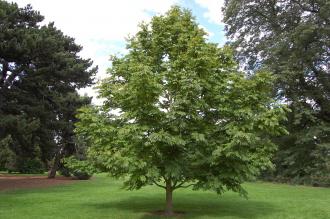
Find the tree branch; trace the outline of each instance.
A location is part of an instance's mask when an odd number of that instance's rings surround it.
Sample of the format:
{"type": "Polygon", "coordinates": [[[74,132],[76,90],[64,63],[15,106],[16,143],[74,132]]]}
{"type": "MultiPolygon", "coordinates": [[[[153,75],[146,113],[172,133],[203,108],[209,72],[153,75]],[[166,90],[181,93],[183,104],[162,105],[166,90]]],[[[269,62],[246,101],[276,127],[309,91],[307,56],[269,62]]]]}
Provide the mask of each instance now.
{"type": "Polygon", "coordinates": [[[177,188],[188,188],[188,187],[196,185],[196,183],[190,183],[192,184],[178,186],[177,188]]]}
{"type": "Polygon", "coordinates": [[[187,180],[184,180],[184,181],[177,185],[173,186],[173,190],[179,188],[188,188],[188,187],[196,185],[196,183],[193,183],[185,185],[183,184],[187,183],[187,180]]]}
{"type": "Polygon", "coordinates": [[[9,74],[8,78],[5,83],[7,85],[5,86],[9,86],[12,85],[16,77],[17,76],[18,76],[20,72],[18,71],[12,71],[10,75],[9,74]]]}
{"type": "Polygon", "coordinates": [[[0,62],[2,64],[2,68],[0,80],[0,85],[1,87],[4,83],[7,76],[7,73],[9,69],[8,62],[3,59],[1,59],[0,62]]]}
{"type": "Polygon", "coordinates": [[[312,8],[308,8],[308,7],[303,5],[300,1],[294,0],[292,0],[292,2],[297,4],[297,6],[298,4],[300,8],[306,11],[313,13],[319,13],[319,10],[315,9],[315,7],[313,4],[312,8]]]}
{"type": "Polygon", "coordinates": [[[159,187],[166,189],[166,187],[158,183],[154,180],[151,180],[153,183],[159,187]]]}

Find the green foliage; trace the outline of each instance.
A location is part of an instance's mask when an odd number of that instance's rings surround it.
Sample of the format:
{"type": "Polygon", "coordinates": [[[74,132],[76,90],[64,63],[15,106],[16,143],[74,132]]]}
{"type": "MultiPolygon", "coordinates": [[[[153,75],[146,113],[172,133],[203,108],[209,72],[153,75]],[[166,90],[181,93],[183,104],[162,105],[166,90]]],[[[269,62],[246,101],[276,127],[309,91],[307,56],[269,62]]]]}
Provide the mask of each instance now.
{"type": "Polygon", "coordinates": [[[26,159],[18,158],[17,165],[15,170],[21,173],[28,174],[32,174],[45,173],[46,169],[43,163],[38,159],[37,158],[33,159],[26,159]]]}
{"type": "Polygon", "coordinates": [[[81,136],[77,135],[76,137],[75,135],[75,150],[74,155],[71,156],[66,158],[62,159],[62,161],[59,168],[61,174],[65,176],[69,176],[72,175],[78,178],[83,180],[88,179],[92,176],[94,172],[97,172],[97,169],[88,161],[86,156],[87,150],[87,143],[85,139],[81,136]]]}
{"type": "Polygon", "coordinates": [[[79,160],[72,156],[64,159],[64,164],[67,169],[68,169],[69,173],[70,173],[79,179],[84,180],[88,179],[92,176],[95,171],[95,170],[91,164],[88,161],[84,160],[79,160]]]}
{"type": "Polygon", "coordinates": [[[330,184],[330,172],[330,74],[329,70],[330,46],[329,36],[330,32],[330,0],[311,1],[307,0],[291,1],[287,0],[281,1],[227,0],[224,10],[227,35],[236,49],[235,56],[247,70],[254,72],[260,69],[269,69],[276,77],[274,92],[276,97],[286,103],[291,110],[288,114],[288,120],[285,125],[290,134],[276,140],[280,148],[274,159],[277,169],[272,175],[279,180],[293,181],[302,183],[311,182],[318,184],[330,184]],[[315,182],[316,178],[320,178],[319,182],[315,182]],[[327,183],[322,179],[328,179],[327,183]]]}
{"type": "Polygon", "coordinates": [[[5,138],[1,140],[0,141],[0,170],[6,170],[10,171],[10,172],[15,170],[16,159],[17,159],[15,154],[10,148],[10,144],[12,143],[12,139],[10,135],[5,138]]]}
{"type": "Polygon", "coordinates": [[[59,174],[66,177],[70,177],[71,175],[70,171],[66,166],[65,167],[63,163],[58,169],[59,174]]]}
{"type": "Polygon", "coordinates": [[[88,155],[90,160],[95,166],[107,171],[114,177],[126,176],[125,186],[129,189],[138,189],[152,183],[171,191],[193,184],[194,189],[211,189],[220,194],[228,189],[245,195],[245,191],[241,186],[242,182],[258,174],[261,170],[271,167],[270,157],[277,147],[270,141],[270,136],[287,132],[279,123],[285,119],[285,109],[271,98],[272,78],[267,72],[261,72],[248,78],[237,70],[229,47],[220,48],[215,44],[206,42],[205,33],[197,24],[189,11],[174,7],[164,15],[153,17],[149,24],[142,23],[136,35],[127,40],[128,54],[120,57],[113,56],[108,78],[99,85],[99,95],[106,100],[101,108],[93,107],[82,108],[78,116],[79,120],[76,130],[79,135],[85,136],[89,146],[88,155]]]}
{"type": "Polygon", "coordinates": [[[47,25],[40,25],[44,18],[29,5],[21,9],[16,4],[0,0],[0,122],[0,141],[10,135],[12,139],[9,149],[14,152],[17,157],[28,162],[35,159],[40,160],[45,164],[61,151],[64,157],[72,154],[74,149],[73,138],[73,124],[76,120],[75,115],[76,109],[91,102],[89,97],[79,97],[76,90],[92,84],[96,68],[92,68],[92,61],[83,59],[78,55],[82,48],[74,42],[73,38],[66,36],[51,23],[47,25]]]}

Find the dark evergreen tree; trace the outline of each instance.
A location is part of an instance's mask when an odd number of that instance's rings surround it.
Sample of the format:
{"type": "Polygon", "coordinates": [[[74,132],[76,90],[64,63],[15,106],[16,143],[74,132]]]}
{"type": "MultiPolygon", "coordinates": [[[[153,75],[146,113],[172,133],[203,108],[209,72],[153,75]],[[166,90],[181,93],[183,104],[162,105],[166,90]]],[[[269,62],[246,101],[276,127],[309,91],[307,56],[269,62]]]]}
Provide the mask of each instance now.
{"type": "Polygon", "coordinates": [[[246,69],[252,73],[261,68],[266,68],[271,70],[277,78],[277,85],[275,89],[275,95],[282,101],[287,103],[291,109],[287,125],[290,135],[277,140],[280,145],[278,153],[274,160],[277,166],[275,176],[304,183],[323,184],[330,184],[330,61],[330,0],[325,0],[227,0],[224,9],[227,34],[236,50],[236,57],[246,69]]]}
{"type": "Polygon", "coordinates": [[[47,164],[47,161],[51,160],[58,151],[59,144],[69,145],[72,134],[75,110],[90,101],[85,98],[81,98],[77,93],[78,89],[92,84],[94,75],[97,69],[92,67],[92,61],[83,59],[78,54],[83,48],[74,43],[74,39],[64,35],[61,31],[55,28],[53,23],[43,26],[38,25],[44,18],[29,5],[24,8],[20,8],[15,4],[0,0],[0,122],[0,140],[11,138],[11,141],[7,141],[8,148],[17,155],[16,170],[22,171],[30,163],[41,166],[47,164]]]}

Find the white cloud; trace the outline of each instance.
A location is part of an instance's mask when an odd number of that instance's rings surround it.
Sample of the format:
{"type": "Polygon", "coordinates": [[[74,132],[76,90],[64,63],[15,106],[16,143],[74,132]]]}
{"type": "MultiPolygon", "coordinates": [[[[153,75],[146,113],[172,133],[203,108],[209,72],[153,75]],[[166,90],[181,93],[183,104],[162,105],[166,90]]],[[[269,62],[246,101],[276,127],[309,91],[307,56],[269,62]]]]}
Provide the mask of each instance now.
{"type": "MultiPolygon", "coordinates": [[[[95,64],[99,66],[99,72],[96,78],[104,78],[106,69],[111,64],[108,60],[110,54],[121,52],[122,54],[125,48],[122,48],[118,42],[123,42],[124,38],[129,34],[133,34],[137,31],[138,25],[141,21],[149,21],[151,17],[151,13],[155,14],[163,13],[169,9],[171,5],[178,3],[181,0],[163,0],[159,1],[151,0],[121,0],[117,1],[111,0],[46,0],[12,0],[22,7],[30,3],[34,9],[39,11],[45,18],[46,23],[54,21],[56,27],[63,31],[65,34],[75,38],[77,43],[83,46],[83,50],[80,55],[85,58],[91,58],[95,64]]],[[[91,95],[95,96],[95,92],[92,92],[91,89],[84,89],[91,95]]]]}
{"type": "Polygon", "coordinates": [[[118,1],[104,0],[95,0],[93,1],[87,0],[22,0],[15,0],[21,6],[31,3],[34,9],[39,10],[45,17],[47,21],[55,21],[55,25],[61,29],[65,33],[75,37],[79,40],[95,39],[114,40],[121,40],[128,34],[137,30],[137,24],[143,20],[148,20],[150,16],[149,12],[164,13],[173,4],[177,1],[175,0],[164,0],[160,1],[148,0],[122,0],[118,1]]]}
{"type": "Polygon", "coordinates": [[[217,24],[222,24],[223,15],[221,10],[224,5],[224,0],[196,0],[194,1],[202,7],[207,9],[207,12],[204,13],[204,17],[208,19],[208,21],[217,24]]]}
{"type": "MultiPolygon", "coordinates": [[[[9,0],[17,3],[21,8],[30,3],[34,9],[39,11],[45,18],[45,23],[51,22],[55,21],[55,26],[68,35],[75,38],[77,43],[84,47],[80,55],[85,58],[91,58],[94,62],[94,64],[99,66],[99,72],[96,79],[101,79],[105,77],[106,68],[110,67],[109,55],[118,53],[125,54],[124,39],[130,34],[134,34],[138,29],[138,24],[143,21],[150,21],[152,15],[166,12],[172,5],[182,3],[184,0],[115,0],[43,0],[9,0]]],[[[211,23],[221,24],[221,8],[224,0],[195,0],[197,4],[207,9],[207,11],[204,15],[211,23]]],[[[93,103],[100,103],[100,100],[96,99],[96,92],[91,88],[87,88],[80,91],[81,94],[87,93],[94,97],[93,103]]],[[[208,34],[210,39],[214,34],[206,28],[201,26],[208,34]]]]}

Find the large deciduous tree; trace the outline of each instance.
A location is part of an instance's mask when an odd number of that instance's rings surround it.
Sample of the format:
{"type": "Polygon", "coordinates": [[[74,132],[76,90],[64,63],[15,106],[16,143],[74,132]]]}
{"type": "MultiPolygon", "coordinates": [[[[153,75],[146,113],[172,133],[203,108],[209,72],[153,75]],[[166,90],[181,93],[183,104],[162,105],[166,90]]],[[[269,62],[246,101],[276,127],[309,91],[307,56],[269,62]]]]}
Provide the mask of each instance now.
{"type": "Polygon", "coordinates": [[[224,21],[227,25],[227,34],[236,50],[236,58],[249,70],[254,71],[263,68],[269,69],[277,77],[275,91],[278,98],[287,103],[291,110],[288,116],[287,128],[291,135],[276,140],[280,143],[280,148],[274,160],[277,166],[275,176],[281,178],[298,179],[302,183],[306,182],[318,184],[330,185],[330,63],[330,0],[272,0],[268,1],[250,0],[227,0],[224,9],[225,16],[224,21]]]}
{"type": "Polygon", "coordinates": [[[136,35],[127,41],[128,54],[120,57],[112,57],[112,67],[108,70],[109,77],[103,81],[99,87],[100,96],[106,100],[100,109],[84,108],[79,115],[80,120],[77,124],[77,132],[85,138],[91,146],[88,154],[92,162],[98,167],[107,171],[114,176],[126,176],[125,186],[129,189],[138,189],[146,185],[153,184],[166,189],[166,214],[173,215],[172,194],[174,190],[192,185],[194,189],[211,189],[220,194],[229,189],[244,195],[245,191],[241,186],[242,182],[259,173],[260,170],[271,166],[270,157],[276,147],[269,139],[270,135],[286,132],[279,123],[284,117],[284,109],[270,98],[272,80],[268,73],[260,72],[249,79],[237,70],[229,47],[220,48],[215,44],[207,42],[205,32],[198,25],[189,11],[174,7],[164,15],[153,17],[150,23],[142,23],[136,35]]]}
{"type": "Polygon", "coordinates": [[[74,42],[74,39],[64,35],[60,30],[56,29],[52,23],[43,26],[39,25],[43,20],[42,16],[29,5],[21,9],[15,4],[0,0],[0,130],[0,141],[6,138],[6,148],[17,155],[16,170],[23,171],[28,166],[40,162],[45,164],[61,151],[70,150],[72,142],[74,115],[76,109],[90,102],[89,98],[81,97],[76,93],[78,89],[92,84],[96,68],[92,68],[92,62],[81,58],[78,54],[82,48],[74,42]]]}

